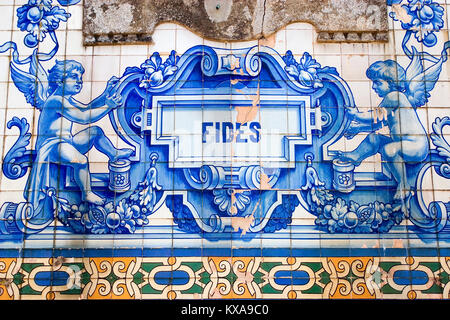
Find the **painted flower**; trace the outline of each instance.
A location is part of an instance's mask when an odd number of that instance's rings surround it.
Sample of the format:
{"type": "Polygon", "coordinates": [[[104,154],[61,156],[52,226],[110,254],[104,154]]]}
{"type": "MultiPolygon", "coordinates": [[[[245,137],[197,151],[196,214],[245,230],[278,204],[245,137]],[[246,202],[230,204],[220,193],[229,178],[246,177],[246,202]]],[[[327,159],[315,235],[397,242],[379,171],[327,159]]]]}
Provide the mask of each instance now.
{"type": "Polygon", "coordinates": [[[158,86],[162,84],[167,77],[175,73],[178,68],[176,65],[179,59],[176,55],[175,51],[172,51],[168,59],[163,63],[161,58],[158,52],[153,53],[153,55],[142,64],[140,68],[144,69],[145,74],[143,79],[140,84],[140,87],[149,88],[158,86]]]}
{"type": "Polygon", "coordinates": [[[123,185],[125,181],[125,176],[120,174],[118,174],[114,179],[115,184],[118,185],[123,185]]]}
{"type": "Polygon", "coordinates": [[[47,33],[57,30],[61,21],[66,21],[71,15],[64,10],[56,6],[52,6],[52,0],[29,0],[28,3],[17,9],[18,22],[17,25],[20,30],[28,32],[24,39],[24,43],[29,47],[35,47],[38,43],[43,41],[47,33]]]}
{"type": "Polygon", "coordinates": [[[409,30],[413,32],[417,41],[421,42],[428,47],[434,46],[437,42],[437,38],[435,32],[440,30],[444,25],[444,8],[438,3],[431,0],[407,0],[409,4],[403,4],[401,7],[407,15],[396,12],[392,12],[390,16],[396,21],[401,21],[402,26],[405,30],[409,30]],[[405,15],[409,18],[405,20],[405,15]]]}
{"type": "Polygon", "coordinates": [[[299,63],[296,62],[293,56],[291,51],[289,50],[283,58],[286,64],[285,71],[289,74],[297,78],[300,84],[306,87],[313,88],[319,88],[324,87],[317,75],[317,70],[321,69],[321,65],[307,52],[304,53],[299,63]]]}
{"type": "Polygon", "coordinates": [[[67,6],[74,5],[80,2],[82,0],[57,0],[60,5],[67,6]]]}
{"type": "Polygon", "coordinates": [[[338,176],[339,183],[343,185],[348,185],[350,181],[350,176],[346,174],[342,174],[338,176]]]}

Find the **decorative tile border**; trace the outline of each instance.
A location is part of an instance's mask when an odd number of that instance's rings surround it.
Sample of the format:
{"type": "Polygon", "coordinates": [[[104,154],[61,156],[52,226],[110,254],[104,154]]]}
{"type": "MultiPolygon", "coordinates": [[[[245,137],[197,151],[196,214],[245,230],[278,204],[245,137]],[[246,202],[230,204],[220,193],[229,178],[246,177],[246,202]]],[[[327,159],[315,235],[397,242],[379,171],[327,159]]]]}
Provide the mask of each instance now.
{"type": "MultiPolygon", "coordinates": [[[[294,185],[287,185],[286,194],[280,192],[275,202],[280,205],[274,221],[281,222],[279,226],[272,224],[263,232],[247,229],[245,216],[233,216],[237,207],[245,208],[249,197],[244,193],[232,193],[224,199],[224,189],[211,196],[210,202],[221,205],[208,211],[198,196],[198,208],[207,213],[220,213],[228,225],[222,229],[214,215],[209,219],[211,230],[199,230],[195,225],[199,220],[184,216],[193,207],[180,199],[190,192],[190,188],[156,202],[152,192],[158,190],[157,168],[159,178],[170,176],[161,170],[165,157],[153,157],[150,152],[149,167],[138,171],[143,175],[131,177],[134,182],[140,181],[137,191],[118,203],[92,210],[61,198],[62,194],[49,189],[46,195],[59,202],[59,221],[53,221],[54,210],[46,210],[46,216],[35,215],[37,225],[42,224],[42,231],[25,219],[31,211],[30,203],[13,203],[7,193],[17,191],[15,157],[9,157],[11,181],[2,181],[3,200],[7,201],[0,210],[2,250],[0,261],[0,300],[93,300],[138,299],[148,300],[261,299],[305,300],[310,299],[448,299],[450,295],[450,244],[447,223],[450,204],[447,200],[448,189],[434,190],[443,197],[428,205],[421,197],[412,212],[424,213],[414,219],[389,204],[390,191],[380,188],[376,198],[361,202],[369,184],[361,185],[358,205],[341,195],[329,196],[335,189],[322,189],[320,178],[330,183],[332,179],[320,158],[300,157],[305,170],[298,170],[294,185]],[[305,223],[291,212],[298,203],[291,195],[308,191],[309,208],[314,214],[305,223]],[[147,215],[165,205],[174,212],[160,212],[147,221],[147,215]],[[360,223],[356,229],[355,213],[360,223]]],[[[308,50],[296,43],[303,33],[296,29],[284,30],[285,42],[275,44],[284,50],[273,51],[269,39],[258,42],[258,50],[250,48],[212,50],[210,46],[192,47],[192,39],[184,39],[185,31],[176,29],[164,34],[163,40],[172,39],[173,43],[157,42],[155,47],[148,46],[140,57],[136,48],[116,47],[117,51],[98,47],[79,50],[84,53],[92,52],[92,62],[100,71],[102,66],[117,66],[117,72],[132,62],[122,73],[124,77],[141,79],[140,88],[157,94],[159,85],[172,81],[170,77],[188,70],[202,70],[201,76],[241,75],[260,80],[261,57],[288,82],[310,93],[322,85],[317,73],[336,80],[339,72],[343,80],[327,82],[341,83],[344,96],[361,106],[372,97],[359,94],[356,78],[369,87],[366,77],[348,72],[351,68],[365,70],[377,51],[368,46],[359,58],[358,49],[342,46],[329,68],[317,62],[332,53],[323,48],[317,52],[314,41],[308,50]],[[195,69],[192,62],[202,54],[195,69]],[[189,52],[182,59],[177,53],[189,52]],[[308,51],[317,55],[317,61],[308,51]]],[[[420,75],[438,85],[427,107],[428,132],[434,149],[430,162],[420,172],[420,178],[432,165],[445,179],[449,173],[449,146],[443,128],[450,123],[445,86],[437,88],[448,80],[444,77],[450,42],[444,43],[448,29],[448,2],[407,0],[387,0],[394,31],[398,59],[398,67],[418,72],[413,78],[408,71],[408,82],[419,84],[420,75]],[[419,67],[422,63],[428,67],[425,71],[419,67]]],[[[38,75],[35,62],[50,63],[64,43],[68,54],[76,56],[71,35],[81,35],[81,0],[42,0],[39,9],[33,0],[12,7],[17,13],[17,30],[24,31],[23,43],[5,40],[0,51],[11,54],[7,64],[16,63],[7,74],[23,94],[24,74],[38,75]],[[23,59],[24,49],[49,49],[49,53],[40,52],[23,59]],[[72,29],[68,21],[78,21],[80,29],[72,29]],[[48,28],[33,32],[47,22],[48,28]]],[[[335,32],[316,27],[320,42],[354,42],[387,41],[387,33],[380,31],[335,32]]],[[[39,107],[34,96],[16,97],[5,91],[9,126],[17,126],[26,143],[34,130],[27,121],[9,117],[15,106],[24,107],[24,97],[34,107],[39,107]]],[[[132,34],[98,35],[97,42],[139,42],[150,40],[149,35],[137,32],[132,34]]],[[[122,191],[128,187],[126,176],[119,176],[121,167],[116,165],[110,178],[112,190],[122,191]]],[[[149,112],[145,123],[137,113],[130,121],[136,127],[149,129],[149,112]]],[[[183,171],[181,182],[187,177],[194,186],[197,179],[190,170],[183,171]]],[[[349,180],[342,175],[336,175],[337,187],[343,189],[349,180]]],[[[17,149],[22,160],[30,161],[19,142],[17,149]]],[[[413,196],[428,190],[429,185],[425,183],[413,196]]],[[[265,101],[258,88],[258,101],[265,101]]],[[[248,185],[250,189],[260,190],[258,185],[248,185]]],[[[383,54],[394,48],[385,45],[383,54]]],[[[65,179],[69,187],[75,186],[70,179],[65,179]]],[[[267,33],[263,23],[259,32],[267,33]]],[[[96,79],[108,80],[106,74],[96,79]]],[[[319,113],[309,113],[315,120],[319,113]]],[[[247,172],[258,173],[258,167],[247,172]]],[[[13,114],[21,117],[24,110],[13,114]]],[[[423,87],[423,94],[432,89],[423,87]]],[[[343,115],[335,123],[341,124],[343,115]]],[[[392,180],[385,183],[392,188],[392,180]]]]}
{"type": "Polygon", "coordinates": [[[20,300],[124,299],[316,299],[448,299],[450,295],[450,257],[310,257],[306,258],[292,257],[168,257],[60,258],[0,258],[0,300],[20,300]]]}

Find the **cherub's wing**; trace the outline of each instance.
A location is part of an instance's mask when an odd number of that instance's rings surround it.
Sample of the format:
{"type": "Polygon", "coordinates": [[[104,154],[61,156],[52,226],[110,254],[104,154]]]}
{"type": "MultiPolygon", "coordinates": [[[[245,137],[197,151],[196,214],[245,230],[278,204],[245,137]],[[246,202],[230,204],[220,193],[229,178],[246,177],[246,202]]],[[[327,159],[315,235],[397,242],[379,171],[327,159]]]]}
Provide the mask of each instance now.
{"type": "Polygon", "coordinates": [[[412,59],[409,65],[406,70],[406,77],[407,81],[408,81],[416,77],[424,71],[423,62],[417,50],[413,45],[412,47],[412,59]]]}
{"type": "Polygon", "coordinates": [[[413,57],[411,62],[406,71],[406,82],[407,80],[406,93],[408,99],[414,108],[420,107],[426,104],[430,95],[430,93],[434,88],[442,70],[443,59],[436,61],[429,67],[425,69],[423,60],[415,47],[412,47],[413,51],[413,57]]]}
{"type": "Polygon", "coordinates": [[[16,87],[25,95],[26,101],[35,107],[41,110],[45,101],[45,96],[46,94],[42,83],[38,77],[29,73],[25,72],[20,69],[13,63],[11,63],[11,77],[16,87]]]}

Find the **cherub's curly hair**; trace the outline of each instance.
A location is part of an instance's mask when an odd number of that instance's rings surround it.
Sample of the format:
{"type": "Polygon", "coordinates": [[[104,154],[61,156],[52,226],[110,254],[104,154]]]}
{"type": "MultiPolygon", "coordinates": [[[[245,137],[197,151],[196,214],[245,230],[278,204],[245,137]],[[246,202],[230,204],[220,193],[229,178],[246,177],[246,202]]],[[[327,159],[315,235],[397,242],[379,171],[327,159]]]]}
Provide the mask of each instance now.
{"type": "Polygon", "coordinates": [[[49,71],[48,79],[49,83],[49,88],[48,93],[51,94],[55,92],[58,87],[62,85],[64,81],[68,74],[74,70],[79,70],[82,74],[85,71],[83,67],[79,62],[72,60],[66,60],[60,61],[56,60],[55,64],[49,71]]]}
{"type": "Polygon", "coordinates": [[[396,61],[390,60],[384,61],[378,61],[374,63],[370,66],[366,72],[367,77],[371,80],[375,80],[380,79],[388,82],[392,90],[401,91],[401,92],[405,91],[406,87],[406,72],[403,67],[399,65],[396,61]]]}

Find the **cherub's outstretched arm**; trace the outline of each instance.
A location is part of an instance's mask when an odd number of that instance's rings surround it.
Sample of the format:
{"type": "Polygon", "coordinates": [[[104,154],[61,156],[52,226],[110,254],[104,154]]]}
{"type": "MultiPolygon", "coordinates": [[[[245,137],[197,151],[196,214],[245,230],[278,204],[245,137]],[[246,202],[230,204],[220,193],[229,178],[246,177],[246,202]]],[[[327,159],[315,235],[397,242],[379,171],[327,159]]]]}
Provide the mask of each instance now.
{"type": "Polygon", "coordinates": [[[97,98],[93,99],[90,103],[86,104],[83,103],[79,101],[72,97],[70,99],[71,104],[75,107],[79,108],[80,109],[90,109],[90,110],[104,107],[107,103],[107,98],[114,92],[119,81],[120,80],[116,77],[112,77],[108,82],[106,87],[102,94],[100,94],[97,98]]]}
{"type": "Polygon", "coordinates": [[[64,117],[70,120],[70,121],[82,124],[87,124],[98,121],[113,109],[122,103],[122,98],[116,91],[116,87],[118,83],[119,79],[115,77],[113,77],[109,80],[106,88],[102,94],[88,104],[84,104],[77,100],[71,96],[66,97],[55,95],[49,99],[49,107],[54,109],[64,117]]]}
{"type": "Polygon", "coordinates": [[[374,110],[365,111],[365,112],[358,111],[356,107],[347,107],[346,110],[349,118],[359,123],[372,125],[378,122],[376,122],[377,117],[374,111],[374,110]]]}
{"type": "Polygon", "coordinates": [[[77,101],[72,98],[65,98],[61,96],[54,96],[50,98],[47,103],[47,108],[55,110],[55,112],[59,113],[65,118],[73,122],[84,124],[88,124],[99,120],[116,107],[121,103],[122,99],[120,95],[114,94],[105,98],[105,105],[101,106],[91,109],[87,108],[83,108],[79,106],[77,101]]]}
{"type": "Polygon", "coordinates": [[[346,130],[344,134],[347,138],[351,139],[352,138],[359,133],[364,132],[373,132],[379,130],[383,125],[383,121],[375,121],[376,118],[372,110],[365,112],[359,112],[355,106],[351,108],[347,108],[347,113],[350,119],[352,120],[349,126],[346,130]]]}

